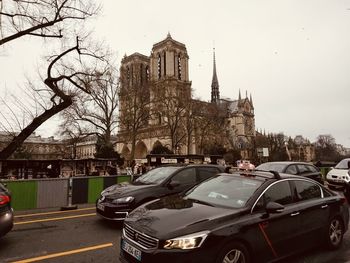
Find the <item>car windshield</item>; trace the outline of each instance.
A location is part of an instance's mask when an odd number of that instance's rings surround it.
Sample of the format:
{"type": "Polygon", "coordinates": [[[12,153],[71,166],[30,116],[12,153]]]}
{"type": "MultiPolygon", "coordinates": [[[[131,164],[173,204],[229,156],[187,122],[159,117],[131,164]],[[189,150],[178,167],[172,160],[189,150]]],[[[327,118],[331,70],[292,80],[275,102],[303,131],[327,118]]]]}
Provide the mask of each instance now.
{"type": "Polygon", "coordinates": [[[344,169],[348,170],[349,168],[348,164],[350,161],[349,157],[348,159],[344,159],[339,162],[335,167],[337,169],[344,169]]]}
{"type": "Polygon", "coordinates": [[[255,191],[261,186],[262,182],[253,178],[250,178],[238,175],[221,175],[205,182],[190,190],[185,194],[184,198],[200,202],[205,203],[233,208],[239,208],[244,207],[255,191]]]}
{"type": "Polygon", "coordinates": [[[169,177],[170,173],[171,174],[182,167],[178,166],[178,167],[175,166],[171,166],[167,167],[159,167],[151,170],[141,176],[135,180],[135,183],[148,184],[160,184],[169,177]]]}
{"type": "Polygon", "coordinates": [[[256,167],[256,170],[269,171],[273,171],[282,172],[286,165],[281,163],[264,163],[256,167]]]}

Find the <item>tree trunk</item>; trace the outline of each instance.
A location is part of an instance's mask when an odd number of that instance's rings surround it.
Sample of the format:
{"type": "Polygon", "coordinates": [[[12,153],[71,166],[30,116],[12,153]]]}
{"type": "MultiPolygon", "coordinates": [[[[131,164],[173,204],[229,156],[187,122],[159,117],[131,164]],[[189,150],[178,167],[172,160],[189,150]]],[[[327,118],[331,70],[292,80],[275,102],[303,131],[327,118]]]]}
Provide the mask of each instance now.
{"type": "Polygon", "coordinates": [[[0,160],[4,160],[9,158],[24,141],[42,124],[47,120],[56,114],[70,106],[72,104],[72,100],[70,97],[66,97],[64,101],[57,105],[55,105],[51,108],[47,110],[43,113],[37,117],[33,119],[33,121],[14,138],[9,145],[6,146],[0,153],[0,160]]]}

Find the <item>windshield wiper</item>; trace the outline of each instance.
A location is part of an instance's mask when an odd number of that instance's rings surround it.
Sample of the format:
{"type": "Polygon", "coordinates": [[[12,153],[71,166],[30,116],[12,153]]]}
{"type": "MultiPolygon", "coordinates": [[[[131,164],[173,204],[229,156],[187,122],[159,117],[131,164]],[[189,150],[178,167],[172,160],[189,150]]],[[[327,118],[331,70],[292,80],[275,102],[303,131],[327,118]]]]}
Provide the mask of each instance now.
{"type": "Polygon", "coordinates": [[[186,199],[191,201],[195,203],[203,204],[209,206],[213,207],[215,206],[211,203],[204,201],[196,199],[190,198],[186,198],[186,199]]]}

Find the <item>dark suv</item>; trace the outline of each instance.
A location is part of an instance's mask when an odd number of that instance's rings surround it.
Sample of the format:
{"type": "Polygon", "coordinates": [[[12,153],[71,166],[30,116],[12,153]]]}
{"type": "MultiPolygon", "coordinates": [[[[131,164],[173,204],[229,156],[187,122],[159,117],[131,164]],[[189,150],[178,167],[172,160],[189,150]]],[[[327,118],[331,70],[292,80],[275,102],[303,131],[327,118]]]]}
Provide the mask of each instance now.
{"type": "Polygon", "coordinates": [[[13,225],[13,211],[11,207],[11,195],[9,191],[4,185],[0,183],[0,237],[4,236],[7,233],[12,229],[13,225]]]}
{"type": "Polygon", "coordinates": [[[224,167],[216,165],[198,165],[191,164],[187,165],[171,165],[159,167],[151,170],[141,176],[131,183],[122,183],[111,186],[101,192],[101,196],[96,203],[96,210],[98,215],[110,220],[124,220],[128,213],[138,206],[146,202],[165,196],[178,193],[184,191],[205,180],[214,176],[219,173],[224,171],[224,167]]]}

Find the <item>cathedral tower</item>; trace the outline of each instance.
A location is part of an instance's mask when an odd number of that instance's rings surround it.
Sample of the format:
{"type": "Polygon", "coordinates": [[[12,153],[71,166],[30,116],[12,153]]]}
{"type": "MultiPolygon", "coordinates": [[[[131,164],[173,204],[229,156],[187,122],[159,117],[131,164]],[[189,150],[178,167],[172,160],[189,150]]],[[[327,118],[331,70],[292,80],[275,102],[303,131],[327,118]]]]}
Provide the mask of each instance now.
{"type": "Polygon", "coordinates": [[[181,103],[186,104],[191,98],[191,83],[189,79],[188,61],[189,59],[185,45],[173,39],[169,32],[167,37],[162,41],[155,44],[153,46],[150,58],[150,77],[152,85],[150,90],[151,102],[151,114],[152,118],[150,122],[151,125],[162,125],[164,122],[164,118],[170,119],[164,116],[164,100],[169,101],[169,99],[181,98],[181,103]]]}

